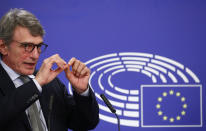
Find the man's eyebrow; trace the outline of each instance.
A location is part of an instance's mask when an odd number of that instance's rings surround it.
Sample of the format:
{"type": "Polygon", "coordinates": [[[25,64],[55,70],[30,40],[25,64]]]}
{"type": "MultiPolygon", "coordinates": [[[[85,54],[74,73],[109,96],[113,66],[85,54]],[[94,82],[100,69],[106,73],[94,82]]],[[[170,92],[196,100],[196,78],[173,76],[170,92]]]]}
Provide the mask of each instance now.
{"type": "Polygon", "coordinates": [[[27,44],[25,43],[30,44],[35,44],[33,45],[43,44],[45,42],[42,41],[36,44],[32,42],[28,42],[24,41],[26,42],[20,42],[23,44],[27,44]]]}

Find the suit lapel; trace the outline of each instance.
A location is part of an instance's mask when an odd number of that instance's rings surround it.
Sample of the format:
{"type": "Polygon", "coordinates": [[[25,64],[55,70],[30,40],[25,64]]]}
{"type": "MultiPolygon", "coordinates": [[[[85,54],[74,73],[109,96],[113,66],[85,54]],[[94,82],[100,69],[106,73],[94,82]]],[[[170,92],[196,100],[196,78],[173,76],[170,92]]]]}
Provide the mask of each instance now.
{"type": "Polygon", "coordinates": [[[11,91],[11,90],[15,89],[15,86],[13,82],[10,78],[6,71],[4,70],[1,64],[0,65],[0,90],[3,94],[4,95],[5,95],[11,91]]]}
{"type": "MultiPolygon", "coordinates": [[[[4,69],[0,63],[0,92],[4,95],[8,95],[9,93],[10,92],[16,88],[13,82],[7,73],[4,69]]],[[[31,129],[27,116],[25,112],[23,112],[20,119],[22,120],[22,122],[28,130],[32,130],[31,129]]]]}

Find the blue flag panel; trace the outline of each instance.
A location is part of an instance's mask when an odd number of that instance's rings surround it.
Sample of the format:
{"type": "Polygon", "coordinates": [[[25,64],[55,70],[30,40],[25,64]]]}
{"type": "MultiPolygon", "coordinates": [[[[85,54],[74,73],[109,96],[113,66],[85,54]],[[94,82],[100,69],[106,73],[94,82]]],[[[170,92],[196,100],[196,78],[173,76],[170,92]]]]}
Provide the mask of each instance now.
{"type": "Polygon", "coordinates": [[[202,125],[202,120],[201,116],[202,110],[201,85],[155,85],[149,86],[143,85],[141,89],[142,93],[142,117],[141,115],[142,121],[142,126],[145,127],[201,127],[202,125]]]}

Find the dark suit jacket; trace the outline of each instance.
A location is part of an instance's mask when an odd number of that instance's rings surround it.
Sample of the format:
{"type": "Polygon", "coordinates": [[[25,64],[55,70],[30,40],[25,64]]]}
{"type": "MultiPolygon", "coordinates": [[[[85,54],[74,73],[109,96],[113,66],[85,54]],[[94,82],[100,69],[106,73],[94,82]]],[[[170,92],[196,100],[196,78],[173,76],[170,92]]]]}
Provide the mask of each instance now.
{"type": "Polygon", "coordinates": [[[17,88],[16,89],[12,81],[6,72],[0,64],[0,131],[32,131],[28,120],[25,111],[28,107],[38,99],[39,99],[46,123],[49,131],[65,131],[69,128],[78,131],[83,131],[95,128],[98,123],[99,119],[99,109],[94,94],[90,89],[90,93],[89,97],[81,96],[74,92],[73,91],[73,96],[68,95],[67,91],[64,85],[57,78],[52,81],[48,84],[42,87],[42,93],[39,92],[36,86],[33,81],[31,81],[17,88]]]}

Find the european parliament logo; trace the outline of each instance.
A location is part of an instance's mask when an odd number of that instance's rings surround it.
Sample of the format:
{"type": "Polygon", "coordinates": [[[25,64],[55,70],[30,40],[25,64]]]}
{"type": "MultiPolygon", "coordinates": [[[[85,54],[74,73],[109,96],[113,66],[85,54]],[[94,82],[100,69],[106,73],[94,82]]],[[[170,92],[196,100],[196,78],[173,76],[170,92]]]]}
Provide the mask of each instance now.
{"type": "MultiPolygon", "coordinates": [[[[120,126],[136,127],[134,128],[141,127],[143,128],[148,127],[202,127],[202,86],[199,79],[192,70],[180,63],[172,59],[157,55],[137,52],[121,52],[119,53],[113,53],[100,56],[87,61],[86,64],[91,70],[91,76],[89,82],[94,92],[98,102],[100,110],[99,116],[101,120],[111,123],[117,124],[117,120],[116,118],[105,105],[100,96],[101,93],[104,93],[115,108],[120,119],[120,126]]],[[[70,83],[69,85],[69,92],[72,93],[70,83]]]]}

